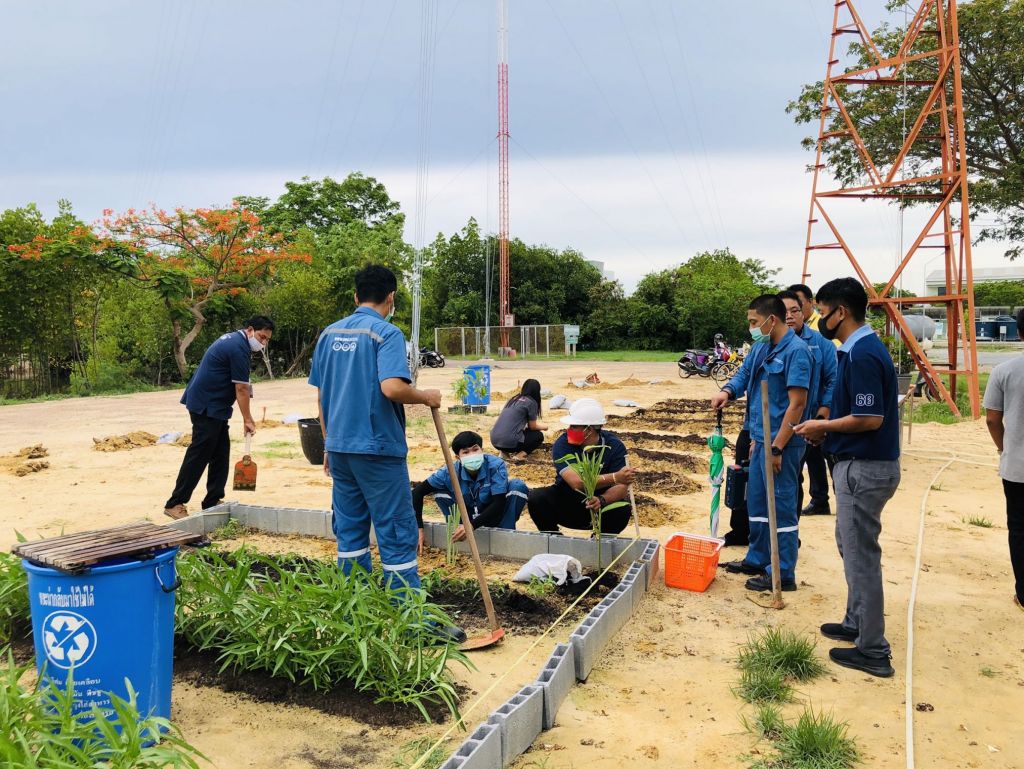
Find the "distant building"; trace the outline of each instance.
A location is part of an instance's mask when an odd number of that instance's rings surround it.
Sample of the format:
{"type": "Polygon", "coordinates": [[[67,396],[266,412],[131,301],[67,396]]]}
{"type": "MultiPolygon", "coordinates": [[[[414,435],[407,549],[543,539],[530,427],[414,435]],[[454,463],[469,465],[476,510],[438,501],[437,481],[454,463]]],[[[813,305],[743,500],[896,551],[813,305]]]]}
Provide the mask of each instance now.
{"type": "Polygon", "coordinates": [[[605,270],[603,261],[587,259],[587,263],[598,269],[601,273],[604,279],[611,281],[615,279],[613,271],[605,270]]]}
{"type": "MultiPolygon", "coordinates": [[[[1024,265],[1015,266],[988,268],[973,268],[973,284],[1015,281],[1024,281],[1024,265]]],[[[925,296],[940,296],[945,294],[946,277],[944,269],[930,271],[926,277],[925,296]]]]}

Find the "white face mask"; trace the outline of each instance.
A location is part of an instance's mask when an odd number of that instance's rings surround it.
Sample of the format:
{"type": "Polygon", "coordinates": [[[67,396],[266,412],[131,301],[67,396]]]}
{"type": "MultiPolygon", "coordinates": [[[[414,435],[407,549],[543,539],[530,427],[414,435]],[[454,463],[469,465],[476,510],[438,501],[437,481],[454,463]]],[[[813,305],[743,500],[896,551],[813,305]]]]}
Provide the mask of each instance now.
{"type": "Polygon", "coordinates": [[[247,337],[250,349],[253,352],[260,352],[265,348],[255,336],[250,336],[252,337],[247,337]]]}

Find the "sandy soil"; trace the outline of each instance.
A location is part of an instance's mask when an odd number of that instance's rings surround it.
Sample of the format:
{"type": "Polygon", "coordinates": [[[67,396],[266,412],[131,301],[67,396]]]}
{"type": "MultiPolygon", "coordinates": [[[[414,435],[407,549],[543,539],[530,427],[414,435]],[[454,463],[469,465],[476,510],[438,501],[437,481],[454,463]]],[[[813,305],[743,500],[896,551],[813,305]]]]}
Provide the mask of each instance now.
{"type": "MultiPolygon", "coordinates": [[[[915,426],[903,460],[903,485],[886,510],[883,543],[889,629],[897,676],[885,681],[834,667],[826,677],[800,689],[800,702],[785,709],[793,717],[805,703],[848,720],[869,767],[904,766],[907,611],[922,497],[929,488],[923,562],[916,612],[913,704],[927,703],[935,709],[913,713],[918,767],[1020,767],[1024,726],[1018,714],[1024,693],[1020,610],[1013,606],[1002,493],[984,425],[975,424],[915,426]],[[953,451],[974,464],[957,462],[932,481],[953,451]],[[977,514],[994,522],[992,529],[969,525],[964,519],[977,514]]],[[[821,622],[839,620],[846,593],[829,516],[804,519],[798,593],[788,594],[784,611],[764,610],[751,601],[740,578],[722,574],[704,595],[678,591],[659,584],[586,684],[576,687],[560,714],[558,728],[545,734],[517,766],[744,766],[743,757],[763,748],[744,732],[740,719],[749,710],[732,693],[736,648],[756,628],[778,624],[812,636],[821,622]]],[[[13,544],[16,530],[32,538],[144,519],[159,520],[185,448],[173,445],[146,446],[114,452],[94,451],[92,439],[141,431],[158,435],[191,430],[177,391],[19,405],[0,410],[0,498],[5,502],[1,529],[13,544]],[[39,444],[47,448],[49,467],[15,476],[18,450],[39,444]]],[[[388,767],[412,739],[444,735],[451,725],[385,730],[295,707],[274,707],[215,690],[179,685],[174,692],[174,719],[218,767],[388,767]]],[[[630,399],[645,407],[669,398],[707,398],[717,389],[709,380],[679,380],[672,364],[610,363],[536,363],[519,361],[494,368],[494,389],[508,393],[529,376],[573,398],[581,393],[568,383],[596,370],[605,382],[632,381],[631,385],[588,389],[614,414],[628,415],[632,409],[612,406],[614,399],[630,399]]],[[[643,534],[665,540],[677,530],[705,531],[707,495],[701,446],[676,439],[635,439],[636,447],[699,458],[650,459],[652,473],[639,508],[643,534]]],[[[295,426],[275,426],[258,430],[253,451],[260,470],[257,491],[227,495],[258,504],[328,508],[329,481],[303,458],[295,426]]],[[[531,680],[554,642],[569,635],[568,623],[545,638],[512,636],[502,647],[476,656],[480,670],[455,672],[473,691],[466,702],[467,722],[474,725],[520,685],[531,680]]],[[[258,385],[254,412],[274,421],[292,413],[315,414],[313,391],[300,380],[258,385]]],[[[410,410],[410,476],[420,479],[442,463],[427,413],[410,410]]],[[[486,436],[496,408],[489,417],[446,417],[448,434],[473,426],[486,436]]],[[[425,370],[420,385],[448,388],[457,370],[425,370]]],[[[529,462],[520,473],[532,483],[544,480],[544,466],[529,462]]],[[[616,423],[626,433],[664,433],[656,425],[616,423]]],[[[695,415],[683,433],[707,434],[710,422],[695,415]]],[[[831,642],[821,638],[819,651],[825,656],[831,642]]],[[[237,440],[242,428],[237,419],[231,428],[237,440]]],[[[740,557],[743,551],[730,549],[724,558],[740,557]]],[[[633,464],[645,467],[638,451],[633,464]]]]}

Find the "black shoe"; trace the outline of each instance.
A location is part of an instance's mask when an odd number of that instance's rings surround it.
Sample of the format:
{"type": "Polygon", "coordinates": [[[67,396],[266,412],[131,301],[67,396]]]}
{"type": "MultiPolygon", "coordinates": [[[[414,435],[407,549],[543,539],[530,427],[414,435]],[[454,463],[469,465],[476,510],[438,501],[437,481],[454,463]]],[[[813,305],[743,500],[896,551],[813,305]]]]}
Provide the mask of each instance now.
{"type": "Polygon", "coordinates": [[[764,574],[764,569],[750,564],[743,560],[734,560],[721,565],[728,573],[754,575],[759,575],[764,574]]]}
{"type": "Polygon", "coordinates": [[[820,626],[820,631],[823,636],[834,640],[843,641],[854,642],[858,636],[858,632],[846,628],[840,623],[825,623],[820,626]]]}
{"type": "Polygon", "coordinates": [[[831,510],[828,502],[823,505],[811,502],[801,510],[801,516],[816,515],[831,515],[831,510]]]}
{"type": "Polygon", "coordinates": [[[887,658],[868,657],[855,648],[834,648],[830,650],[829,655],[832,661],[844,667],[864,672],[874,676],[887,678],[893,676],[895,671],[887,658]]]}
{"type": "Polygon", "coordinates": [[[739,534],[734,530],[732,530],[723,536],[724,543],[723,547],[741,546],[745,547],[749,545],[749,537],[739,534]]]}
{"type": "MultiPolygon", "coordinates": [[[[762,575],[748,579],[745,584],[746,589],[759,592],[770,592],[773,588],[771,575],[763,574],[762,575]]],[[[798,590],[795,579],[791,580],[782,579],[781,584],[781,590],[785,592],[790,592],[798,590]]]]}

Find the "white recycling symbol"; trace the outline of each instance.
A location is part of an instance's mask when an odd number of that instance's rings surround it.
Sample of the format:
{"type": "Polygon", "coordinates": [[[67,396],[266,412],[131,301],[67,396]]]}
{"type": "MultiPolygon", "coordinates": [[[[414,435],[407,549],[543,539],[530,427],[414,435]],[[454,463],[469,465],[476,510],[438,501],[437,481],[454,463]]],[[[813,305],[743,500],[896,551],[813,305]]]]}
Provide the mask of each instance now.
{"type": "Polygon", "coordinates": [[[74,612],[58,611],[47,616],[43,623],[43,646],[47,657],[55,666],[65,669],[82,665],[90,659],[96,649],[97,635],[94,627],[88,619],[74,612]]]}

